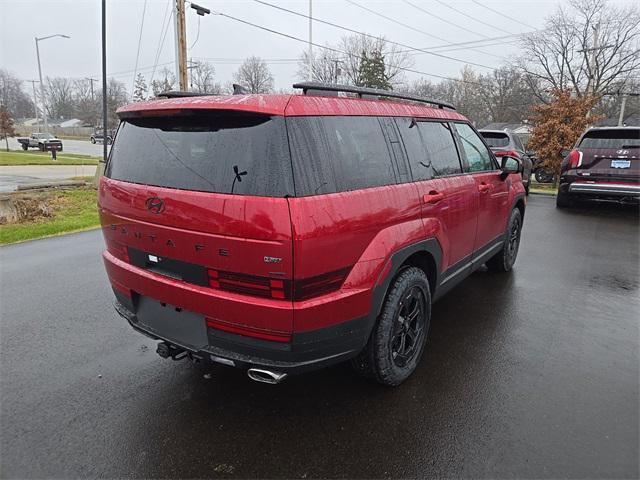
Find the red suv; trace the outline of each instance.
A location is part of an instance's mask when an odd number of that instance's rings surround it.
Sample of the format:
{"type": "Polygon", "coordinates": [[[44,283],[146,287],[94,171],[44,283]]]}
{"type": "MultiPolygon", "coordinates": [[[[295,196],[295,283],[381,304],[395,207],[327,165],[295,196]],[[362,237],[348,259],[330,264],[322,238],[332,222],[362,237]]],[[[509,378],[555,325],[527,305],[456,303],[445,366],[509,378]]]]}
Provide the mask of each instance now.
{"type": "Polygon", "coordinates": [[[348,360],[363,374],[386,385],[398,385],[413,372],[425,348],[432,302],[484,263],[493,271],[510,271],[516,258],[525,208],[525,195],[518,159],[503,157],[501,166],[469,121],[448,104],[379,90],[304,83],[302,95],[179,96],[128,105],[118,111],[121,122],[99,190],[99,207],[106,245],[104,261],[116,298],[116,310],[138,331],[158,340],[160,356],[219,363],[246,369],[253,380],[277,384],[284,376],[348,360]]]}

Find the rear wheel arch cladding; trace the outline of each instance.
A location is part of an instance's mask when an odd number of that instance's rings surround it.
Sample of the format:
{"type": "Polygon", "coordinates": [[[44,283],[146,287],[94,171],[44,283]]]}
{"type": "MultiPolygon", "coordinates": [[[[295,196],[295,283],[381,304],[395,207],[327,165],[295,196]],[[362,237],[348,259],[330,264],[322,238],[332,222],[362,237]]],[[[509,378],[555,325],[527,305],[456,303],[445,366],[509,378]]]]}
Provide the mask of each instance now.
{"type": "Polygon", "coordinates": [[[372,301],[372,305],[370,313],[370,325],[372,329],[380,313],[386,297],[392,284],[394,279],[398,276],[405,266],[416,266],[423,269],[428,278],[431,291],[431,299],[434,295],[439,281],[442,252],[438,242],[434,237],[426,240],[404,247],[390,255],[385,264],[373,288],[372,301]],[[424,270],[425,266],[428,270],[424,270]]]}

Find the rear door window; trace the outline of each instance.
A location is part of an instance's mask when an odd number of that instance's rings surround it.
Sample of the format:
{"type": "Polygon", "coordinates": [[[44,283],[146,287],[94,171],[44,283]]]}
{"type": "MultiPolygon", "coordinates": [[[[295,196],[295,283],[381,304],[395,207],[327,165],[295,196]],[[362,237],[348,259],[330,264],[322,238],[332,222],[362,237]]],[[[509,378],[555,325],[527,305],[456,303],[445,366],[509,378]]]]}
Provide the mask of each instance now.
{"type": "Polygon", "coordinates": [[[414,171],[414,179],[419,180],[429,179],[422,172],[429,168],[433,177],[439,177],[451,175],[457,175],[462,173],[461,163],[460,158],[451,129],[451,125],[447,122],[427,121],[417,121],[416,125],[422,141],[423,147],[426,153],[426,161],[415,159],[411,159],[412,170],[414,171]]]}
{"type": "Polygon", "coordinates": [[[587,132],[582,139],[579,145],[582,148],[613,149],[636,148],[640,147],[640,129],[609,129],[605,130],[598,130],[587,132]]]}
{"type": "Polygon", "coordinates": [[[148,185],[179,189],[232,194],[279,197],[294,194],[292,174],[284,117],[237,115],[202,115],[128,119],[121,124],[111,154],[105,174],[112,179],[148,185]]]}
{"type": "Polygon", "coordinates": [[[354,190],[397,183],[396,170],[379,120],[375,117],[352,117],[348,116],[322,117],[288,117],[287,122],[292,155],[293,169],[297,196],[305,196],[354,190]]]}
{"type": "Polygon", "coordinates": [[[468,124],[460,123],[455,124],[466,158],[468,167],[470,172],[490,171],[496,168],[493,162],[489,151],[482,140],[468,124]]]}

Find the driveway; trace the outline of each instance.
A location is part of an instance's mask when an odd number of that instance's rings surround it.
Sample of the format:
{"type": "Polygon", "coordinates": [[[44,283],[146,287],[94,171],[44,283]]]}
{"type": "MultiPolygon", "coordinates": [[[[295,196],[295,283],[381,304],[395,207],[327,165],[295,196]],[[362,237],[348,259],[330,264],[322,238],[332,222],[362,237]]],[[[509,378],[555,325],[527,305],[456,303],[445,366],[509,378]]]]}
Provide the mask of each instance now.
{"type": "Polygon", "coordinates": [[[113,300],[100,255],[104,247],[100,230],[0,248],[0,423],[1,477],[6,478],[169,478],[378,478],[382,477],[551,478],[638,478],[639,416],[638,313],[640,309],[638,212],[617,207],[556,211],[552,198],[533,194],[527,205],[520,255],[512,273],[498,276],[478,271],[434,305],[428,347],[414,376],[399,388],[390,389],[368,383],[341,366],[291,378],[276,386],[251,382],[242,371],[223,366],[203,367],[162,359],[155,354],[155,342],[133,331],[112,309],[113,300]]]}

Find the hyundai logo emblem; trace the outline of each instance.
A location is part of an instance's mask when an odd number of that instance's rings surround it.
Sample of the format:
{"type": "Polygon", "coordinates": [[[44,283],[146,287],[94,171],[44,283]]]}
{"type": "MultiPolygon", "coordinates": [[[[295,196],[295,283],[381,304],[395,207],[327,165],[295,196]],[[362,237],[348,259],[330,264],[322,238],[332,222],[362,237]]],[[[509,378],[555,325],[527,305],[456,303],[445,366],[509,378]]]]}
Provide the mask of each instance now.
{"type": "Polygon", "coordinates": [[[146,200],[146,206],[149,211],[153,213],[158,214],[162,213],[165,209],[164,200],[158,197],[151,197],[146,200]]]}

